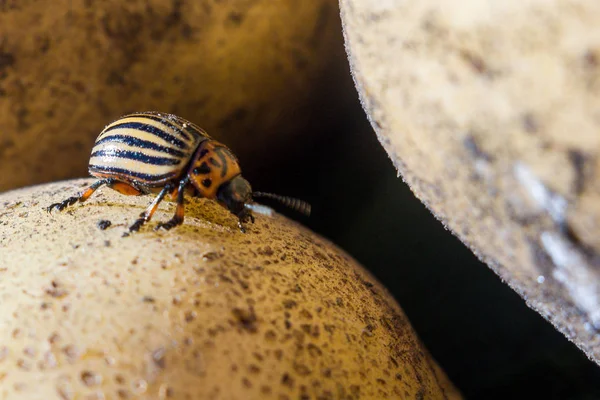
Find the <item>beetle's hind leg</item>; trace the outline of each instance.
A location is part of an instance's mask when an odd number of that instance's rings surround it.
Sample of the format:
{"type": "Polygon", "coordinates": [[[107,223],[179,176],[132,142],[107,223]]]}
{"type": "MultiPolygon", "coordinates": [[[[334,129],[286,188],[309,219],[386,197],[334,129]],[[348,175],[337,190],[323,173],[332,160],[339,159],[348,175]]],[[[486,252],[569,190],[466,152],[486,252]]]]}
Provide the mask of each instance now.
{"type": "Polygon", "coordinates": [[[54,209],[61,211],[67,207],[76,203],[77,201],[82,202],[86,201],[95,191],[103,185],[112,186],[115,184],[115,180],[111,178],[106,179],[102,179],[95,182],[83,192],[75,196],[70,197],[63,201],[58,203],[53,203],[45,209],[50,212],[54,209]]]}
{"type": "Polygon", "coordinates": [[[145,211],[141,213],[139,218],[130,226],[129,231],[134,232],[138,231],[143,224],[147,222],[151,219],[153,215],[156,211],[160,203],[164,198],[174,187],[168,183],[159,193],[152,203],[147,207],[145,211]]]}
{"type": "Polygon", "coordinates": [[[155,230],[161,229],[169,230],[176,226],[180,225],[184,219],[184,201],[185,187],[189,181],[189,179],[185,179],[181,180],[179,186],[177,194],[177,204],[175,213],[171,220],[164,223],[160,223],[156,226],[155,230]]]}

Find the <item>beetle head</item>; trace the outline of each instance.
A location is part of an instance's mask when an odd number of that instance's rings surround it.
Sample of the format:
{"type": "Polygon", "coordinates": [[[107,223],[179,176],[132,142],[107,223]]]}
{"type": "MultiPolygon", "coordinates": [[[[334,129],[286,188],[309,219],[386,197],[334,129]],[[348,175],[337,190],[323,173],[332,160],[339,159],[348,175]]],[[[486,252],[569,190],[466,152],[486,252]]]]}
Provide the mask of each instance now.
{"type": "Polygon", "coordinates": [[[244,221],[250,218],[250,211],[245,207],[247,203],[251,202],[252,198],[252,190],[249,182],[240,175],[220,185],[220,186],[217,192],[217,200],[234,214],[244,221]]]}

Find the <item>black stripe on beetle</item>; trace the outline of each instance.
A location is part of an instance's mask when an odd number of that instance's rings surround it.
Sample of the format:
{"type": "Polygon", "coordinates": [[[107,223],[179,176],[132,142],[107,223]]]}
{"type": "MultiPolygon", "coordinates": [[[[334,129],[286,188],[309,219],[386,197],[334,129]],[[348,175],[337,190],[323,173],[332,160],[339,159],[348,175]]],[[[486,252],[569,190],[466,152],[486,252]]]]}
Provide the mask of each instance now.
{"type": "Polygon", "coordinates": [[[168,147],[149,141],[137,138],[132,136],[126,135],[122,135],[118,134],[104,137],[95,143],[95,146],[106,143],[122,143],[128,145],[132,147],[137,147],[143,149],[153,150],[181,158],[185,156],[183,152],[173,148],[168,147]]]}
{"type": "Polygon", "coordinates": [[[184,137],[188,141],[194,138],[189,137],[183,128],[183,124],[178,121],[178,118],[173,119],[169,119],[169,118],[160,114],[148,114],[140,113],[138,114],[131,114],[126,117],[135,117],[144,119],[148,119],[154,121],[166,126],[174,131],[176,131],[184,137]],[[175,123],[172,122],[175,121],[175,123]]]}
{"type": "Polygon", "coordinates": [[[152,156],[146,154],[141,152],[135,151],[126,150],[110,149],[102,150],[96,151],[92,153],[91,157],[96,157],[100,158],[104,157],[119,158],[128,159],[141,162],[146,164],[155,165],[176,165],[180,163],[180,159],[152,156]]]}
{"type": "Polygon", "coordinates": [[[195,135],[202,137],[207,137],[207,134],[202,130],[198,127],[192,124],[191,125],[187,124],[184,129],[189,132],[191,132],[195,135]]]}
{"type": "Polygon", "coordinates": [[[188,145],[183,141],[155,126],[138,122],[126,122],[117,124],[110,127],[103,131],[104,134],[117,129],[130,129],[137,130],[149,133],[158,137],[182,149],[187,149],[188,145]]]}
{"type": "Polygon", "coordinates": [[[106,166],[102,166],[90,164],[89,166],[89,170],[92,176],[94,172],[101,173],[110,173],[115,175],[115,179],[117,175],[125,176],[129,176],[148,182],[160,182],[168,178],[172,178],[174,173],[160,174],[162,175],[147,174],[114,167],[106,166]]]}

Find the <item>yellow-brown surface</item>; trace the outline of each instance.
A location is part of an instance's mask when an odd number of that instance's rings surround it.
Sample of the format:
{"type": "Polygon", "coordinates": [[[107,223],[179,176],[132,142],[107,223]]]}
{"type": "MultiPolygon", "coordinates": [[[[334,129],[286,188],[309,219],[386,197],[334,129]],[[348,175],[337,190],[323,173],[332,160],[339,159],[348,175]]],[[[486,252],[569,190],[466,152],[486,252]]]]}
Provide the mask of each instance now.
{"type": "Polygon", "coordinates": [[[418,341],[404,314],[383,287],[350,257],[325,240],[281,216],[259,217],[246,235],[239,232],[235,217],[212,201],[193,199],[187,204],[185,224],[170,231],[152,231],[157,222],[171,218],[174,204],[164,203],[151,222],[138,233],[125,238],[121,236],[150,201],[150,196],[123,196],[105,187],[83,204],[50,216],[43,208],[86,187],[92,181],[87,179],[22,189],[0,195],[0,396],[5,399],[81,399],[85,398],[214,399],[352,399],[416,398],[439,399],[460,397],[418,341]]]}
{"type": "Polygon", "coordinates": [[[473,0],[452,3],[436,0],[413,2],[366,0],[341,0],[343,21],[353,73],[363,102],[380,139],[400,173],[418,197],[483,260],[524,297],[526,301],[599,363],[600,359],[600,145],[600,29],[600,3],[591,0],[531,2],[516,1],[489,2],[473,0]]]}
{"type": "Polygon", "coordinates": [[[243,159],[276,157],[292,137],[309,138],[306,117],[325,94],[319,91],[323,82],[343,62],[337,3],[333,0],[299,1],[237,0],[230,1],[142,0],[120,1],[66,0],[50,1],[0,1],[0,191],[58,179],[85,175],[93,141],[107,123],[129,112],[154,110],[177,114],[203,127],[215,138],[230,146],[243,159]]]}

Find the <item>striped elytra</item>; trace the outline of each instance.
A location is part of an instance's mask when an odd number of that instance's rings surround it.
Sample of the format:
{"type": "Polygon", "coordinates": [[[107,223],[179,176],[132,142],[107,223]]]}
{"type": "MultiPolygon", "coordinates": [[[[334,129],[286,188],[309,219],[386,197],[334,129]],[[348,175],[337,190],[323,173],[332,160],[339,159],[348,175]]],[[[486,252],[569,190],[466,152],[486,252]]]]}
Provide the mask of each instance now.
{"type": "MultiPolygon", "coordinates": [[[[154,200],[130,227],[129,232],[138,231],[142,225],[150,220],[163,199],[169,194],[177,203],[175,214],[168,222],[158,224],[156,228],[171,229],[184,221],[184,194],[215,200],[238,217],[238,226],[244,232],[244,222],[255,220],[250,210],[262,210],[253,203],[253,194],[250,184],[242,176],[237,158],[226,146],[213,139],[200,127],[178,116],[156,112],[141,112],[124,116],[106,126],[99,135],[92,149],[89,165],[89,174],[100,179],[84,191],[61,202],[50,205],[47,210],[57,209],[61,210],[77,202],[85,202],[98,188],[105,185],[125,195],[135,195],[158,193],[154,200]]],[[[280,196],[256,193],[256,197],[268,197],[273,198],[307,215],[310,213],[310,206],[305,202],[280,196]]]]}
{"type": "Polygon", "coordinates": [[[88,169],[92,175],[98,177],[119,176],[152,187],[160,186],[163,182],[176,178],[181,175],[200,143],[211,138],[199,127],[177,116],[152,112],[146,112],[127,115],[106,126],[97,138],[92,151],[88,169]]]}

